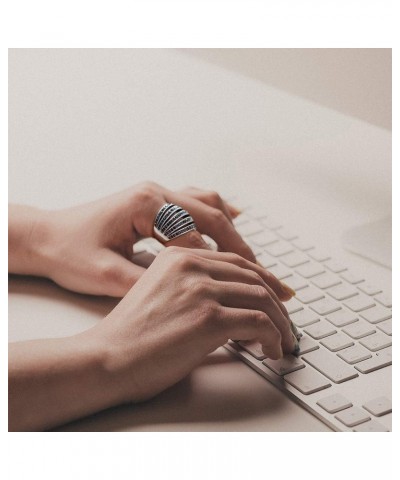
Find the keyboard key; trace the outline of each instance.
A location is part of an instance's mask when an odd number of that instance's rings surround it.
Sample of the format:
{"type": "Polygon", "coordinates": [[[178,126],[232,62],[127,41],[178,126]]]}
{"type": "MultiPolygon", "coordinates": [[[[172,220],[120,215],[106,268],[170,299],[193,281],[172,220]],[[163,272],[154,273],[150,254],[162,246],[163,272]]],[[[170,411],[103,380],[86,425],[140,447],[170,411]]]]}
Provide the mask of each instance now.
{"type": "Polygon", "coordinates": [[[324,273],[324,268],[319,264],[310,262],[296,268],[295,272],[306,278],[310,278],[319,274],[324,273]]]}
{"type": "Polygon", "coordinates": [[[259,342],[251,341],[241,341],[240,340],[239,345],[244,349],[251,355],[258,360],[262,360],[266,358],[266,355],[263,353],[261,345],[259,342]]]}
{"type": "Polygon", "coordinates": [[[275,242],[265,247],[265,250],[271,255],[275,257],[280,257],[294,250],[290,243],[288,243],[282,240],[277,241],[279,242],[275,242]]]}
{"type": "Polygon", "coordinates": [[[262,255],[264,252],[264,251],[261,247],[257,247],[252,245],[249,245],[251,249],[258,260],[258,257],[262,255]]]}
{"type": "Polygon", "coordinates": [[[368,295],[375,295],[381,292],[382,290],[379,288],[369,283],[363,282],[358,287],[359,290],[368,295]]]}
{"type": "Polygon", "coordinates": [[[284,303],[284,304],[289,314],[290,315],[303,309],[304,308],[302,304],[294,297],[293,297],[288,301],[284,303]]]}
{"type": "Polygon", "coordinates": [[[236,226],[236,230],[238,231],[241,236],[245,237],[257,234],[264,231],[263,230],[262,226],[259,222],[253,221],[249,221],[240,225],[236,226]]]}
{"type": "Polygon", "coordinates": [[[342,383],[358,376],[356,371],[337,357],[326,350],[321,348],[312,352],[306,354],[301,358],[304,360],[332,381],[336,383],[342,383]]]}
{"type": "Polygon", "coordinates": [[[265,208],[261,206],[257,205],[251,205],[246,209],[246,213],[248,216],[258,220],[262,219],[267,217],[268,215],[265,208]]]}
{"type": "Polygon", "coordinates": [[[242,225],[248,222],[249,222],[249,217],[244,214],[240,214],[239,216],[232,220],[235,227],[237,227],[242,225]]]}
{"type": "Polygon", "coordinates": [[[326,318],[329,321],[335,326],[340,328],[355,322],[358,320],[357,316],[353,313],[348,311],[348,310],[341,309],[328,315],[326,318]]]}
{"type": "Polygon", "coordinates": [[[341,394],[334,394],[327,397],[321,399],[316,403],[320,406],[327,412],[332,414],[353,406],[351,402],[341,394]]]}
{"type": "Polygon", "coordinates": [[[318,249],[313,249],[309,251],[308,250],[308,255],[314,260],[320,262],[326,261],[330,259],[331,258],[330,255],[323,251],[318,249]]]}
{"type": "Polygon", "coordinates": [[[309,262],[309,258],[302,252],[295,252],[297,251],[289,253],[281,258],[282,263],[283,263],[289,267],[293,268],[306,263],[309,262]]]}
{"type": "Polygon", "coordinates": [[[338,285],[331,288],[327,290],[327,293],[337,300],[341,301],[347,299],[356,295],[359,293],[356,288],[352,286],[345,283],[342,283],[338,285]]]}
{"type": "Polygon", "coordinates": [[[366,422],[372,418],[363,410],[357,407],[352,407],[342,411],[335,415],[335,418],[348,427],[352,427],[360,424],[366,422]]]}
{"type": "Polygon", "coordinates": [[[352,430],[355,432],[389,432],[389,429],[381,424],[374,420],[372,420],[363,423],[357,426],[352,430]]]}
{"type": "Polygon", "coordinates": [[[375,302],[369,297],[365,295],[359,294],[358,294],[342,303],[346,306],[351,310],[355,312],[360,312],[367,309],[372,307],[375,306],[375,302]]]}
{"type": "Polygon", "coordinates": [[[376,332],[376,329],[372,326],[366,322],[362,320],[360,320],[350,325],[345,328],[343,328],[343,332],[351,336],[352,338],[357,339],[363,338],[376,332]]]}
{"type": "Polygon", "coordinates": [[[314,245],[306,240],[297,238],[299,239],[292,241],[292,244],[298,249],[302,251],[307,251],[315,247],[314,246],[314,245]]]}
{"type": "Polygon", "coordinates": [[[331,313],[341,309],[341,308],[340,304],[331,299],[326,297],[326,298],[319,300],[311,305],[310,304],[310,308],[320,315],[327,315],[331,313]]]}
{"type": "Polygon", "coordinates": [[[386,334],[392,336],[392,321],[391,319],[378,323],[377,328],[382,331],[386,334]]]}
{"type": "Polygon", "coordinates": [[[335,273],[339,273],[343,272],[347,270],[347,267],[340,263],[335,260],[332,259],[324,262],[324,266],[328,268],[331,272],[335,273]]]}
{"type": "Polygon", "coordinates": [[[320,343],[333,352],[336,352],[345,348],[351,347],[355,343],[348,336],[341,332],[330,336],[329,336],[322,341],[320,343]]]}
{"type": "Polygon", "coordinates": [[[261,266],[265,268],[269,268],[277,264],[277,260],[265,252],[258,256],[257,255],[257,260],[261,266]]]}
{"type": "Polygon", "coordinates": [[[308,286],[307,280],[306,280],[302,277],[296,274],[292,274],[291,276],[286,278],[284,282],[296,291],[306,287],[307,286],[308,286]]]}
{"type": "Polygon", "coordinates": [[[308,395],[329,387],[332,386],[325,378],[310,367],[306,367],[299,370],[289,374],[284,377],[285,381],[287,382],[302,393],[308,395]]]}
{"type": "Polygon", "coordinates": [[[292,232],[283,227],[276,231],[276,232],[279,236],[285,240],[290,241],[298,238],[298,236],[292,232]]]}
{"type": "Polygon", "coordinates": [[[369,309],[364,312],[361,313],[360,316],[369,322],[373,324],[375,324],[391,318],[392,314],[393,313],[389,310],[379,305],[377,305],[374,307],[369,309]]]}
{"type": "Polygon", "coordinates": [[[370,350],[375,352],[384,348],[390,347],[392,345],[392,341],[391,337],[383,333],[379,332],[375,334],[370,336],[369,336],[364,339],[360,340],[360,344],[361,344],[370,350]]]}
{"type": "Polygon", "coordinates": [[[331,324],[324,320],[322,320],[308,327],[304,330],[304,331],[313,338],[317,340],[332,335],[336,333],[336,329],[331,324]]]}
{"type": "Polygon", "coordinates": [[[280,280],[284,279],[292,275],[292,271],[285,266],[278,264],[268,268],[269,273],[270,272],[276,277],[280,280]]]}
{"type": "Polygon", "coordinates": [[[300,350],[297,354],[297,356],[310,352],[319,348],[319,345],[308,337],[308,336],[303,335],[299,341],[300,350]]]}
{"type": "Polygon", "coordinates": [[[311,282],[318,287],[322,289],[330,288],[331,287],[337,285],[341,283],[341,280],[335,275],[329,272],[324,273],[312,278],[311,282]]]}
{"type": "Polygon", "coordinates": [[[320,290],[315,288],[316,287],[306,287],[299,292],[297,293],[296,298],[302,302],[302,303],[306,304],[314,302],[322,298],[324,298],[324,294],[320,290]]]}
{"type": "Polygon", "coordinates": [[[319,321],[319,317],[320,316],[308,309],[304,309],[302,310],[297,312],[290,315],[291,320],[293,321],[296,326],[302,328],[309,325],[313,324],[319,321]]]}
{"type": "Polygon", "coordinates": [[[284,357],[278,360],[274,360],[267,358],[263,361],[264,366],[265,365],[278,375],[282,376],[305,367],[304,363],[298,358],[292,355],[285,355],[284,357]]]}
{"type": "Polygon", "coordinates": [[[251,242],[255,245],[261,247],[263,247],[276,241],[280,239],[279,238],[275,233],[267,231],[263,231],[261,232],[256,234],[251,237],[251,242]]]}
{"type": "Polygon", "coordinates": [[[337,355],[341,358],[348,363],[352,365],[360,362],[372,357],[370,352],[360,345],[356,345],[339,352],[337,355]]]}
{"type": "Polygon", "coordinates": [[[377,353],[376,355],[369,359],[359,363],[359,364],[355,365],[355,368],[362,373],[365,374],[372,372],[381,368],[383,368],[392,364],[392,355],[391,348],[387,348],[377,353]]]}
{"type": "Polygon", "coordinates": [[[262,224],[267,228],[271,230],[277,230],[282,227],[281,223],[279,221],[275,221],[275,220],[271,218],[261,219],[262,224]]]}
{"type": "Polygon", "coordinates": [[[382,416],[391,412],[392,412],[392,401],[386,397],[382,396],[377,398],[376,398],[365,403],[363,406],[367,411],[375,416],[382,416]]]}
{"type": "Polygon", "coordinates": [[[379,294],[374,297],[374,298],[377,302],[388,308],[392,308],[392,301],[390,296],[385,294],[379,294]]]}
{"type": "Polygon", "coordinates": [[[364,279],[360,276],[348,271],[344,272],[340,275],[343,279],[352,284],[358,284],[364,281],[364,279]]]}

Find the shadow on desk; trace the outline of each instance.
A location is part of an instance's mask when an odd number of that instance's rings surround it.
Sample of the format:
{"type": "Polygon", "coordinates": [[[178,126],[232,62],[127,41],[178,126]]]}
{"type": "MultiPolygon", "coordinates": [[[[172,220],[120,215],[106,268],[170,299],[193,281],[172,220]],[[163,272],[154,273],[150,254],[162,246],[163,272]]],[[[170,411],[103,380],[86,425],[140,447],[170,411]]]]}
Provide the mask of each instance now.
{"type": "Polygon", "coordinates": [[[251,377],[256,372],[250,372],[250,379],[247,369],[243,378],[237,378],[237,360],[228,352],[220,348],[205,359],[203,363],[188,376],[177,384],[149,401],[134,405],[125,405],[107,410],[81,420],[62,426],[54,431],[236,431],[236,422],[242,422],[258,416],[262,413],[264,419],[269,415],[277,415],[282,406],[280,397],[275,393],[264,390],[263,394],[257,394],[254,390],[254,384],[251,377]]]}
{"type": "Polygon", "coordinates": [[[19,295],[44,300],[51,301],[60,305],[73,306],[86,311],[104,316],[116,306],[121,299],[103,296],[97,296],[81,294],[66,290],[47,278],[8,274],[8,293],[14,295],[19,295]]]}

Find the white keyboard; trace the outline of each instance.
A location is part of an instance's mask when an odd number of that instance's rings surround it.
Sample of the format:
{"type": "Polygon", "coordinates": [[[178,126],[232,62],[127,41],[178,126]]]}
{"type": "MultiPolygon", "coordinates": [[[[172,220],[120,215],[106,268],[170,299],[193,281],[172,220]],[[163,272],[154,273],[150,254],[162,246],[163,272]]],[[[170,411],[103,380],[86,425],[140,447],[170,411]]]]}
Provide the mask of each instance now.
{"type": "Polygon", "coordinates": [[[333,429],[339,431],[391,431],[392,408],[391,401],[392,324],[391,297],[376,285],[371,284],[364,278],[352,272],[343,264],[335,260],[326,252],[303,240],[259,211],[250,208],[234,221],[236,228],[252,248],[260,264],[294,289],[298,294],[285,304],[292,320],[302,334],[299,355],[286,355],[282,360],[272,360],[265,357],[259,344],[248,342],[229,342],[225,347],[333,429]]]}
{"type": "MultiPolygon", "coordinates": [[[[299,355],[286,355],[282,360],[272,360],[265,357],[259,344],[254,343],[229,341],[224,347],[236,355],[248,365],[336,431],[354,431],[358,432],[391,431],[392,416],[391,391],[392,339],[391,297],[377,285],[373,285],[322,250],[303,240],[259,211],[250,208],[234,221],[237,229],[253,250],[260,264],[286,283],[298,293],[285,305],[292,320],[302,334],[299,355]]],[[[155,255],[164,247],[152,239],[147,239],[134,246],[136,251],[144,250],[155,255]]]]}

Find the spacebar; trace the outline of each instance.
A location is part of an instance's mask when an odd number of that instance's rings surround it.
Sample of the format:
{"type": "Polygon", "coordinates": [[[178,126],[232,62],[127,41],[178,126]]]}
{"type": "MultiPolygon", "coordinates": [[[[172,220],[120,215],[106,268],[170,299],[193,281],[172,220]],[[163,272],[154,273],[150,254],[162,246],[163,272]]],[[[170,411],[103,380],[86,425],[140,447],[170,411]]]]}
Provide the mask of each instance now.
{"type": "Polygon", "coordinates": [[[336,383],[341,383],[356,377],[359,375],[354,368],[346,364],[336,356],[322,349],[319,349],[302,356],[303,360],[308,363],[332,381],[336,383]]]}

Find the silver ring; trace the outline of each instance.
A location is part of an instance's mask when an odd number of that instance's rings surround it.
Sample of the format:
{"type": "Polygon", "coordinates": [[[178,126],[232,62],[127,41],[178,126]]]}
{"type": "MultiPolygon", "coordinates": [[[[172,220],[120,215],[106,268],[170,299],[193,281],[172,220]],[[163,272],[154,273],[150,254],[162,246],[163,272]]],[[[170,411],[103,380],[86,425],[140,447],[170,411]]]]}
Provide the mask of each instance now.
{"type": "Polygon", "coordinates": [[[196,226],[194,220],[188,212],[182,208],[172,203],[166,203],[159,210],[155,218],[153,230],[156,238],[159,238],[166,242],[182,235],[190,231],[196,230],[196,226]]]}

